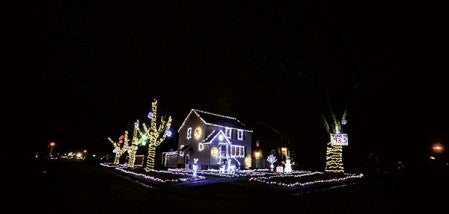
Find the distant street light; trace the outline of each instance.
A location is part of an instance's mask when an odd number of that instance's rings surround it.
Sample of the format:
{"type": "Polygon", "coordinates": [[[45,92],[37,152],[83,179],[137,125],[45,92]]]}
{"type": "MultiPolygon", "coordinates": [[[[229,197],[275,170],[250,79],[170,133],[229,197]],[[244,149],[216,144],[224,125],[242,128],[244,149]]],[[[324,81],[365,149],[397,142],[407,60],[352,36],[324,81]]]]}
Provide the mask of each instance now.
{"type": "Polygon", "coordinates": [[[50,142],[49,145],[50,148],[49,155],[50,160],[53,156],[52,155],[53,150],[56,145],[56,143],[54,142],[50,142]]]}
{"type": "Polygon", "coordinates": [[[437,154],[442,153],[444,152],[444,146],[440,143],[434,143],[432,146],[432,151],[435,153],[439,153],[437,154]]]}

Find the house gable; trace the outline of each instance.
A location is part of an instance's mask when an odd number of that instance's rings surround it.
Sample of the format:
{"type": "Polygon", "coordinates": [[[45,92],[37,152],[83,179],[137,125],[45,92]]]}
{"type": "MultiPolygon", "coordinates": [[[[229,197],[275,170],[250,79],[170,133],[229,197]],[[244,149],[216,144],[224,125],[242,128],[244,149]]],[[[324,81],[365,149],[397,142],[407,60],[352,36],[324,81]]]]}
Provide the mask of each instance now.
{"type": "Polygon", "coordinates": [[[178,145],[178,149],[183,149],[180,147],[183,147],[191,145],[201,141],[205,138],[206,132],[205,128],[206,126],[204,120],[201,119],[198,114],[196,114],[192,109],[183,122],[181,126],[178,130],[179,136],[178,145]]]}

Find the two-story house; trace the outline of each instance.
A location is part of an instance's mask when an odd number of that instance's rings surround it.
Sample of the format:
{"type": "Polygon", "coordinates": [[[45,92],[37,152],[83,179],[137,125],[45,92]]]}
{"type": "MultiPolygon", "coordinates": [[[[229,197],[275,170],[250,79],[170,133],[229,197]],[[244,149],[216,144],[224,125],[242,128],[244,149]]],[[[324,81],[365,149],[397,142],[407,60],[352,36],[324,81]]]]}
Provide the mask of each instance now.
{"type": "Polygon", "coordinates": [[[251,138],[252,130],[246,129],[244,124],[234,117],[227,116],[199,110],[193,108],[187,116],[178,130],[179,134],[178,150],[170,154],[166,153],[165,159],[173,159],[176,154],[177,167],[185,167],[190,169],[196,158],[198,166],[202,169],[219,169],[223,170],[236,169],[246,169],[251,167],[251,138]]]}

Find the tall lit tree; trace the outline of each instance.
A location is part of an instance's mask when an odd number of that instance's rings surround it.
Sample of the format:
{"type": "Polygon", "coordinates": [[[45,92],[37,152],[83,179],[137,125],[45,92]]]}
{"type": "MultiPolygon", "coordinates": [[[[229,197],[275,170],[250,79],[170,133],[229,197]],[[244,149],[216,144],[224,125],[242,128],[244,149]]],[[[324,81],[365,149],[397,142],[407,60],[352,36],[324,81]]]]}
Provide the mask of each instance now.
{"type": "Polygon", "coordinates": [[[118,142],[115,141],[108,137],[108,140],[113,144],[115,152],[115,156],[113,164],[118,166],[120,158],[127,150],[128,148],[129,139],[128,141],[128,131],[125,131],[125,134],[120,136],[118,142]]]}
{"type": "Polygon", "coordinates": [[[155,98],[152,103],[152,111],[149,115],[151,123],[149,128],[144,122],[143,124],[145,136],[147,136],[148,140],[148,153],[145,171],[149,171],[154,169],[155,161],[156,147],[160,145],[164,141],[167,136],[167,132],[171,126],[172,118],[171,116],[164,116],[160,117],[160,123],[157,122],[158,111],[157,107],[158,103],[155,98]]]}
{"type": "MultiPolygon", "coordinates": [[[[325,172],[344,173],[344,169],[343,162],[342,158],[343,152],[342,146],[336,145],[332,145],[331,140],[327,143],[326,156],[326,161],[325,172]]],[[[332,119],[333,122],[331,126],[327,121],[324,115],[322,115],[323,123],[328,134],[330,137],[330,134],[337,134],[341,133],[341,127],[346,124],[346,117],[347,113],[345,109],[341,120],[337,119],[330,103],[329,98],[328,100],[329,106],[332,119]]]]}
{"type": "Polygon", "coordinates": [[[138,150],[138,147],[141,143],[143,138],[138,136],[141,132],[139,126],[139,120],[137,120],[134,124],[133,136],[131,142],[131,144],[127,150],[129,155],[128,163],[128,167],[130,168],[134,168],[137,150],[138,150]]]}

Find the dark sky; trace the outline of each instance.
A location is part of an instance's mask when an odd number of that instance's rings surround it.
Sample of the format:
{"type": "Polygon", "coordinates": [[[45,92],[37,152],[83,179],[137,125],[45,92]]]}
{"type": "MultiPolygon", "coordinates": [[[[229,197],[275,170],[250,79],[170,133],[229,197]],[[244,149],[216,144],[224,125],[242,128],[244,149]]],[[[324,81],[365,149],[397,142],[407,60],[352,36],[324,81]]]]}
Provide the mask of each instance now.
{"type": "MultiPolygon", "coordinates": [[[[320,118],[321,113],[329,116],[325,95],[327,91],[338,116],[347,108],[349,122],[345,129],[350,135],[350,145],[347,150],[349,160],[360,163],[368,152],[375,152],[387,160],[420,158],[428,144],[437,139],[448,141],[447,80],[443,75],[447,70],[447,44],[445,40],[443,11],[434,6],[376,1],[305,1],[283,2],[270,0],[207,2],[172,1],[165,3],[148,2],[144,4],[103,1],[40,1],[26,8],[11,24],[21,42],[12,54],[18,57],[16,74],[20,81],[15,87],[25,89],[10,96],[23,121],[33,127],[29,134],[34,136],[23,144],[24,151],[31,152],[44,148],[49,141],[56,140],[60,150],[87,148],[99,152],[112,150],[105,137],[116,136],[125,129],[130,129],[134,119],[145,120],[153,98],[158,98],[162,109],[174,116],[173,128],[177,129],[190,109],[195,108],[235,116],[250,126],[260,119],[291,137],[297,150],[299,162],[311,167],[323,164],[324,147],[327,137],[320,118]]],[[[7,146],[5,151],[13,150],[7,146]]]]}

